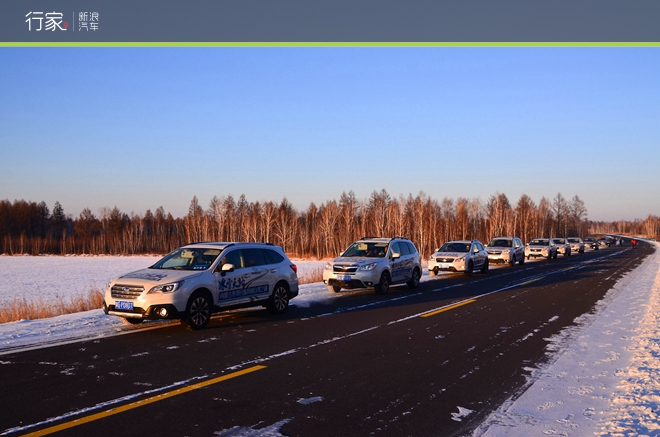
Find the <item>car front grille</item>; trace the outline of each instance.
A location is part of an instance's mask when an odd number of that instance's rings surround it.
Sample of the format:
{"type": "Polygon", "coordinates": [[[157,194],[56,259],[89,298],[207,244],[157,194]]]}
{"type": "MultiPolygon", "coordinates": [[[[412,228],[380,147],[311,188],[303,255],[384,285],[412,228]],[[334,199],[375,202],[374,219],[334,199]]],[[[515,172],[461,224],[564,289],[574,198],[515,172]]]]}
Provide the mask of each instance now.
{"type": "Polygon", "coordinates": [[[354,273],[358,270],[356,266],[351,266],[335,265],[333,266],[333,270],[334,272],[345,273],[354,273]]]}
{"type": "Polygon", "coordinates": [[[452,263],[454,260],[454,258],[436,258],[436,262],[443,263],[452,263]]]}
{"type": "Polygon", "coordinates": [[[144,287],[140,286],[136,286],[117,284],[111,287],[111,296],[116,299],[137,299],[144,291],[144,287]]]}

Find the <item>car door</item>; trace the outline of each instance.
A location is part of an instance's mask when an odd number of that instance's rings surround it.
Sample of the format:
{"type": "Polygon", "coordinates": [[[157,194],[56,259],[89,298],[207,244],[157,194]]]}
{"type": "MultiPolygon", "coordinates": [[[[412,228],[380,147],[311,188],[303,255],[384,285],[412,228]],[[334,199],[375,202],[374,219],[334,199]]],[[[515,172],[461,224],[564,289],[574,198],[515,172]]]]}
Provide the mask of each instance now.
{"type": "Polygon", "coordinates": [[[398,242],[391,242],[389,251],[390,261],[390,269],[391,279],[393,283],[401,282],[403,277],[402,267],[405,259],[400,246],[398,242]],[[394,258],[394,254],[398,254],[398,258],[394,258]]]}
{"type": "Polygon", "coordinates": [[[524,247],[520,239],[518,238],[514,238],[513,244],[514,256],[515,256],[514,260],[517,261],[521,261],[524,257],[524,247]]]}
{"type": "Polygon", "coordinates": [[[268,297],[270,289],[267,282],[268,272],[264,256],[260,249],[249,249],[234,249],[225,254],[216,272],[217,296],[217,306],[232,306],[256,300],[264,299],[268,297]],[[230,263],[233,267],[233,271],[223,271],[222,266],[230,263]]]}
{"type": "Polygon", "coordinates": [[[481,269],[487,258],[487,253],[483,245],[479,242],[474,242],[472,246],[473,256],[473,265],[475,270],[481,269]]]}
{"type": "Polygon", "coordinates": [[[407,282],[412,276],[414,261],[414,255],[404,240],[397,242],[400,252],[400,257],[397,266],[398,274],[400,282],[407,282]]]}

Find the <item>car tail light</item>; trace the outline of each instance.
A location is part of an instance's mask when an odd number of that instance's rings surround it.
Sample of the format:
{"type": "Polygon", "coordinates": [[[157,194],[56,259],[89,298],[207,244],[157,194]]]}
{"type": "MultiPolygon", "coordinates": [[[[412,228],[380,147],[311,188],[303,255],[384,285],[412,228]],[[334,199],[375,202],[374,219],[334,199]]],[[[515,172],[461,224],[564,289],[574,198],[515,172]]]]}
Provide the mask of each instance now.
{"type": "Polygon", "coordinates": [[[297,266],[295,264],[291,264],[290,266],[293,271],[297,273],[297,266]]]}

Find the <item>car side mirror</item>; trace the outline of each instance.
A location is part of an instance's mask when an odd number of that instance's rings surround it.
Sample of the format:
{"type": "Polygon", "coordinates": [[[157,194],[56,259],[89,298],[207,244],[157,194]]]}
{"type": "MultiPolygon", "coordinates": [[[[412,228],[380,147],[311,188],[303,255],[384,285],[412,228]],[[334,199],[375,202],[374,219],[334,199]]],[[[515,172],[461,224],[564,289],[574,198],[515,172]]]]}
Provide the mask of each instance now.
{"type": "Polygon", "coordinates": [[[227,272],[233,272],[235,269],[234,265],[229,263],[225,263],[227,264],[222,265],[221,272],[220,270],[221,276],[225,276],[227,272]]]}
{"type": "Polygon", "coordinates": [[[391,255],[391,259],[397,259],[401,257],[400,253],[394,252],[392,252],[391,255]]]}

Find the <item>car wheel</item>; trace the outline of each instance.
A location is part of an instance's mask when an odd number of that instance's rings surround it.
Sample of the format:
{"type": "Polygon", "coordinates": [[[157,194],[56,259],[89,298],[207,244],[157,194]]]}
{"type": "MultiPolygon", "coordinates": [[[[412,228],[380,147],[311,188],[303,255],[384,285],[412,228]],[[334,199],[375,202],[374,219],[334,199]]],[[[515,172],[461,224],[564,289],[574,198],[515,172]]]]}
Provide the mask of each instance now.
{"type": "Polygon", "coordinates": [[[429,272],[431,276],[437,276],[439,272],[440,271],[433,269],[435,270],[430,270],[429,272]]]}
{"type": "Polygon", "coordinates": [[[471,259],[468,263],[468,265],[464,273],[468,276],[472,276],[473,270],[473,263],[471,259]]]}
{"type": "Polygon", "coordinates": [[[205,328],[210,319],[211,313],[211,302],[207,293],[201,292],[195,292],[190,298],[187,305],[185,316],[185,321],[189,328],[193,330],[199,330],[205,328]]]}
{"type": "Polygon", "coordinates": [[[415,268],[413,272],[412,277],[407,283],[408,287],[412,289],[416,289],[418,287],[420,280],[421,274],[418,268],[415,268]]]}
{"type": "Polygon", "coordinates": [[[484,262],[483,267],[482,265],[481,273],[484,274],[488,273],[489,269],[489,261],[486,259],[484,262]]]}
{"type": "Polygon", "coordinates": [[[288,288],[284,282],[280,282],[276,284],[272,294],[266,307],[268,311],[272,314],[281,314],[287,311],[289,303],[289,292],[288,288]]]}
{"type": "Polygon", "coordinates": [[[328,290],[335,293],[339,293],[341,291],[341,287],[340,286],[332,285],[328,285],[328,290]]]}
{"type": "Polygon", "coordinates": [[[140,318],[124,317],[120,317],[120,319],[124,324],[131,325],[137,325],[142,323],[144,319],[140,318]]]}
{"type": "Polygon", "coordinates": [[[552,258],[557,259],[558,255],[558,252],[555,252],[554,255],[554,257],[552,258]]]}
{"type": "Polygon", "coordinates": [[[525,256],[523,255],[520,260],[519,263],[521,265],[523,265],[525,262],[525,256]]]}
{"type": "Polygon", "coordinates": [[[390,276],[388,272],[384,271],[381,275],[379,283],[374,287],[377,294],[383,295],[387,293],[389,289],[390,283],[390,276]]]}

